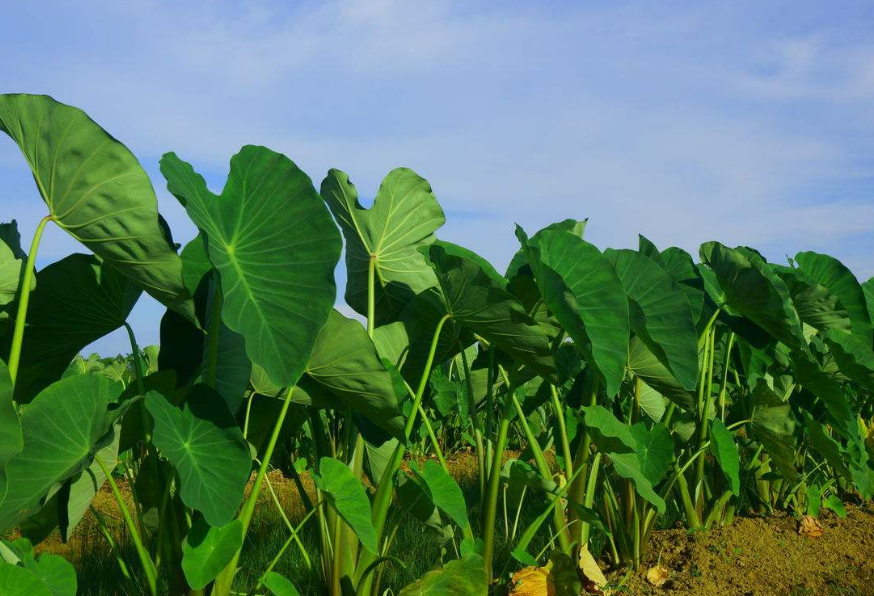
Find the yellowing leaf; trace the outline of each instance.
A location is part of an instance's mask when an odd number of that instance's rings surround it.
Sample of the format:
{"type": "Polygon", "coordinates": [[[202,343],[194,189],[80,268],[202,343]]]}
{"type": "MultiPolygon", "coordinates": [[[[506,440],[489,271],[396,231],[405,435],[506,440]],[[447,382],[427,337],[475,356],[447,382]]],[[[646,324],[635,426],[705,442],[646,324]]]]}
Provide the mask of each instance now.
{"type": "Polygon", "coordinates": [[[512,576],[512,580],[513,586],[508,596],[553,596],[554,592],[554,587],[550,579],[549,572],[551,567],[551,563],[542,568],[534,567],[527,567],[519,571],[512,576]]]}
{"type": "Polygon", "coordinates": [[[823,528],[819,521],[815,517],[807,515],[803,515],[800,521],[798,532],[801,535],[813,538],[818,538],[822,536],[823,532],[823,528]]]}
{"type": "Polygon", "coordinates": [[[609,594],[609,591],[604,592],[604,587],[607,583],[607,580],[594,558],[587,548],[580,549],[578,564],[585,580],[584,587],[587,592],[597,594],[609,594]]]}
{"type": "Polygon", "coordinates": [[[648,569],[646,576],[647,581],[652,585],[656,587],[662,587],[669,581],[670,573],[667,569],[659,565],[657,565],[648,569]]]}

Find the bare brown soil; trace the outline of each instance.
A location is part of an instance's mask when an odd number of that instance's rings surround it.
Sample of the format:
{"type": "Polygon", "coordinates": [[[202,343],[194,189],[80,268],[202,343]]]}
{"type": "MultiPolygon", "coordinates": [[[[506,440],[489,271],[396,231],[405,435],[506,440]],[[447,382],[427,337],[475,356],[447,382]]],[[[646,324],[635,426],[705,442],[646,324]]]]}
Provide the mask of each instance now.
{"type": "MultiPolygon", "coordinates": [[[[874,506],[870,503],[860,507],[848,507],[848,516],[842,519],[827,511],[820,516],[824,532],[818,539],[798,534],[798,520],[784,513],[765,518],[739,518],[730,526],[692,534],[680,529],[655,532],[650,547],[650,554],[638,575],[629,578],[620,594],[682,596],[874,596],[874,506]],[[647,570],[656,564],[670,571],[670,582],[661,588],[652,587],[643,576],[647,570]]],[[[617,573],[610,579],[621,580],[625,573],[617,573]]]]}

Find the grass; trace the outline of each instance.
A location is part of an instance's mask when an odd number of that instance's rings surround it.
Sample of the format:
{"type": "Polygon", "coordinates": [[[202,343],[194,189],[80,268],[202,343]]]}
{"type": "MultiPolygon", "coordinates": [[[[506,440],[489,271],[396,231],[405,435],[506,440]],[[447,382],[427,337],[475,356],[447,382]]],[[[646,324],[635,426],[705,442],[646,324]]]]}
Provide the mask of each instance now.
{"type": "MultiPolygon", "coordinates": [[[[139,571],[135,552],[122,526],[117,526],[117,540],[122,546],[122,558],[128,563],[131,577],[127,579],[114,554],[93,519],[87,519],[77,529],[75,540],[61,552],[75,565],[79,578],[79,596],[138,596],[146,594],[145,582],[139,571]]],[[[457,530],[454,536],[445,537],[438,530],[425,526],[411,515],[396,509],[389,520],[387,532],[397,528],[388,554],[404,561],[406,568],[391,561],[384,563],[380,570],[381,592],[388,588],[396,592],[428,571],[457,556],[456,549],[460,547],[461,534],[457,530]]],[[[236,584],[238,588],[247,590],[252,587],[287,539],[290,533],[266,490],[267,495],[259,502],[243,552],[236,584]]],[[[320,596],[320,545],[315,517],[311,519],[299,535],[312,563],[312,569],[307,569],[304,558],[294,544],[286,551],[274,570],[291,579],[303,596],[320,596]]],[[[511,572],[519,565],[510,559],[510,549],[506,527],[512,532],[516,511],[514,502],[508,504],[506,525],[501,501],[497,520],[496,551],[497,570],[509,561],[511,572]]],[[[304,513],[291,482],[282,480],[277,472],[272,477],[281,504],[291,523],[296,525],[304,513]]],[[[475,476],[461,474],[459,483],[464,493],[474,534],[481,535],[481,512],[475,476]]],[[[516,539],[545,506],[544,498],[528,493],[523,501],[516,533],[516,539]]],[[[535,556],[548,542],[547,532],[542,530],[528,549],[535,556]]],[[[115,514],[114,503],[109,501],[99,506],[104,516],[115,514]]],[[[49,545],[48,550],[58,550],[49,545]]],[[[600,542],[596,536],[592,542],[600,542]]]]}

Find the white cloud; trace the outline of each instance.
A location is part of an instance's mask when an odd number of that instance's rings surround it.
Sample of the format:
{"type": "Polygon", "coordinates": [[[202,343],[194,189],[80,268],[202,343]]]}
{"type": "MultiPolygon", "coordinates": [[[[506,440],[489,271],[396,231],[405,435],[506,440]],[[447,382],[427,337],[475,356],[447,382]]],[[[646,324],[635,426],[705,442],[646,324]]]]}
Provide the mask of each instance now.
{"type": "MultiPolygon", "coordinates": [[[[124,3],[94,1],[19,4],[0,26],[0,89],[46,92],[83,108],[131,147],[154,176],[159,155],[171,149],[203,171],[215,191],[222,187],[230,156],[246,143],[265,144],[290,156],[318,183],[329,166],[346,170],[365,197],[372,196],[388,170],[406,164],[429,179],[450,218],[441,235],[482,253],[502,269],[515,249],[514,221],[531,230],[560,219],[590,217],[587,236],[600,245],[635,246],[640,231],[662,246],[679,245],[694,253],[700,242],[712,239],[760,247],[774,260],[809,247],[841,257],[863,278],[874,274],[874,201],[871,172],[874,143],[874,42],[863,24],[864,9],[848,6],[830,12],[813,3],[679,5],[629,2],[608,4],[362,0],[287,3],[276,0],[171,3],[167,0],[139,0],[124,3]]],[[[37,197],[23,197],[28,180],[9,144],[0,144],[0,181],[15,191],[0,196],[0,202],[23,222],[40,217],[37,197]]],[[[194,230],[156,176],[159,199],[180,241],[188,240],[194,230]]],[[[152,343],[157,326],[151,313],[136,320],[152,343]]],[[[46,255],[63,255],[70,243],[54,239],[46,255]]]]}

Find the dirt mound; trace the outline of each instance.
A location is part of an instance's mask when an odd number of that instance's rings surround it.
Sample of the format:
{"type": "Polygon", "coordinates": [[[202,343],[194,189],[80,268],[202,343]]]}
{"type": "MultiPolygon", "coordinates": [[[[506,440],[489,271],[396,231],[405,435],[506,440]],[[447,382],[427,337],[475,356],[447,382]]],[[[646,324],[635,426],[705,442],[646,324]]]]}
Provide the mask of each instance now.
{"type": "MultiPolygon", "coordinates": [[[[874,596],[874,506],[868,504],[862,507],[848,507],[848,517],[841,519],[829,512],[824,513],[820,519],[823,529],[822,537],[799,536],[799,522],[791,516],[779,514],[766,518],[739,518],[730,526],[709,531],[689,534],[684,530],[667,530],[654,533],[649,555],[639,574],[631,576],[617,594],[683,596],[874,596]],[[661,588],[652,587],[644,577],[648,569],[658,564],[670,573],[670,581],[661,588]]],[[[621,581],[624,574],[617,571],[612,580],[621,581]]]]}

